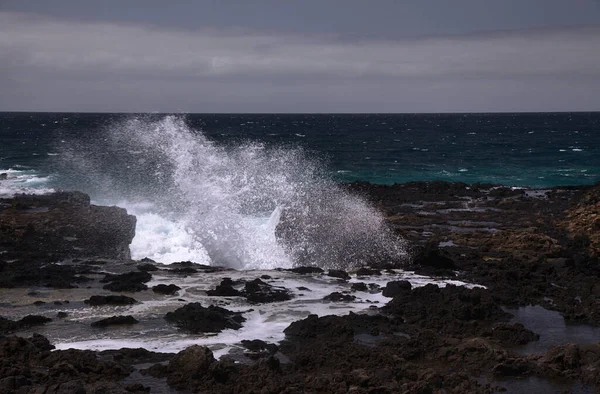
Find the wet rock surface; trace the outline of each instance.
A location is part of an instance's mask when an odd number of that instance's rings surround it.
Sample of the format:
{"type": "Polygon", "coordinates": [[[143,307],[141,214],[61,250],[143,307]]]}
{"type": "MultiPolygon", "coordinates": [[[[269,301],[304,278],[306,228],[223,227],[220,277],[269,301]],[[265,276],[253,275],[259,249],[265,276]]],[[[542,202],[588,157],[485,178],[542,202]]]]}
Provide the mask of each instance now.
{"type": "Polygon", "coordinates": [[[179,286],[172,284],[167,285],[163,284],[158,284],[160,285],[153,286],[152,289],[153,292],[165,295],[175,295],[181,289],[179,286]]]}
{"type": "Polygon", "coordinates": [[[25,258],[34,250],[36,255],[47,257],[54,261],[59,259],[79,257],[97,257],[118,259],[129,258],[129,245],[134,237],[136,219],[122,208],[91,205],[89,196],[79,192],[59,192],[51,194],[37,196],[23,195],[8,199],[0,199],[0,248],[7,251],[10,258],[25,258]]]}
{"type": "Polygon", "coordinates": [[[121,325],[131,325],[140,322],[132,316],[128,315],[129,316],[114,316],[96,321],[91,324],[92,327],[99,327],[101,328],[110,326],[121,325]]]}
{"type": "Polygon", "coordinates": [[[250,303],[266,303],[284,301],[290,300],[293,297],[287,289],[271,285],[258,278],[254,280],[246,283],[244,289],[244,295],[250,303]]]}
{"type": "Polygon", "coordinates": [[[219,332],[226,328],[233,329],[237,329],[241,328],[242,324],[246,319],[239,313],[230,311],[226,309],[212,305],[206,308],[197,303],[190,303],[172,312],[168,312],[165,316],[166,320],[174,324],[181,329],[194,334],[208,332],[219,332]]]}
{"type": "MultiPolygon", "coordinates": [[[[300,277],[332,282],[341,289],[329,295],[329,307],[344,308],[353,296],[366,303],[371,294],[381,290],[387,301],[364,309],[369,313],[300,317],[285,329],[285,340],[276,344],[258,340],[244,340],[236,362],[229,355],[218,359],[208,347],[193,345],[175,355],[163,355],[136,348],[102,352],[55,349],[44,336],[36,335],[26,337],[0,336],[0,392],[14,393],[45,392],[148,392],[147,379],[153,378],[175,392],[235,393],[239,392],[416,393],[499,393],[506,378],[558,380],[568,385],[581,384],[592,392],[600,390],[600,344],[561,344],[533,355],[517,351],[540,336],[522,324],[510,322],[511,316],[502,307],[537,305],[560,312],[568,323],[600,325],[600,275],[598,225],[600,185],[536,190],[514,189],[493,185],[473,185],[439,182],[416,182],[385,187],[356,182],[345,187],[368,198],[383,212],[394,232],[411,241],[411,258],[405,267],[421,274],[479,284],[487,288],[421,286],[394,279],[378,287],[373,278],[384,276],[390,267],[383,263],[347,272],[327,271],[311,267],[299,267],[290,271],[300,277]]],[[[115,291],[142,291],[135,296],[142,301],[152,290],[142,290],[156,272],[166,272],[173,279],[211,272],[222,282],[201,290],[225,307],[237,297],[248,300],[254,309],[266,303],[269,308],[299,296],[296,290],[308,293],[312,290],[305,286],[281,287],[276,277],[283,271],[272,271],[258,279],[231,280],[226,268],[183,262],[163,268],[151,261],[135,262],[124,261],[122,271],[105,275],[100,260],[77,261],[72,264],[53,264],[53,254],[27,251],[28,265],[9,262],[26,256],[11,245],[22,241],[23,235],[0,245],[8,251],[0,256],[0,286],[69,288],[95,285],[97,291],[107,293],[114,288],[101,289],[103,285],[115,284],[115,291]]],[[[167,321],[187,332],[198,335],[243,327],[245,312],[236,312],[214,305],[190,303],[164,316],[167,321]]],[[[1,218],[21,212],[27,215],[43,214],[46,206],[22,199],[9,202],[3,200],[0,215],[3,235],[13,224],[1,218]]],[[[89,295],[83,307],[98,306],[117,314],[109,308],[117,309],[137,302],[126,295],[89,295]]],[[[0,318],[0,334],[9,335],[26,327],[35,329],[36,317],[23,321],[0,318]]],[[[92,212],[84,197],[74,195],[59,203],[92,212]]],[[[26,305],[57,315],[52,299],[33,307],[34,296],[26,305]]],[[[293,226],[279,231],[292,237],[293,226]]],[[[60,324],[71,324],[68,318],[60,324]]]]}
{"type": "Polygon", "coordinates": [[[88,300],[83,301],[87,304],[92,306],[113,305],[131,305],[136,303],[137,301],[130,297],[122,295],[110,295],[104,296],[99,295],[95,296],[91,296],[88,300]]]}

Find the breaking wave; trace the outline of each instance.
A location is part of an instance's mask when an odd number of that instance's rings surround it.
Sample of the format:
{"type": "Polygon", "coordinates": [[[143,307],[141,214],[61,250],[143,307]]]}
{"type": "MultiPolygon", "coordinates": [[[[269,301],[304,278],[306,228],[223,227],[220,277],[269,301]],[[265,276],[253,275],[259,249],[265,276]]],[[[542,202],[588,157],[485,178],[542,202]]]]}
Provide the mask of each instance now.
{"type": "Polygon", "coordinates": [[[164,263],[186,260],[241,269],[269,269],[300,264],[334,268],[350,268],[383,259],[395,263],[405,256],[404,243],[387,228],[381,214],[362,198],[351,194],[330,178],[322,162],[299,147],[268,146],[262,143],[243,141],[225,144],[218,144],[187,125],[183,116],[167,116],[162,118],[136,117],[107,126],[101,133],[91,131],[88,136],[74,141],[62,141],[58,158],[63,186],[88,192],[97,203],[123,206],[138,217],[135,237],[131,246],[133,258],[148,257],[164,263]]]}

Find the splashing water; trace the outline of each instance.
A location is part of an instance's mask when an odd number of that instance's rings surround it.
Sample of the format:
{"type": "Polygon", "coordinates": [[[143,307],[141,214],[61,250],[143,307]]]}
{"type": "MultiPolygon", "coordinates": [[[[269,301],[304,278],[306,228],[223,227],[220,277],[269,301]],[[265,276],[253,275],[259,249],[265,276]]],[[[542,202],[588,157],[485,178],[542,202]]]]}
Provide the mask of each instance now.
{"type": "Polygon", "coordinates": [[[63,144],[60,157],[70,169],[67,186],[87,191],[98,203],[122,205],[138,217],[136,236],[131,246],[133,258],[149,257],[165,263],[187,260],[242,269],[269,269],[297,264],[331,267],[353,267],[379,259],[397,261],[405,256],[404,243],[388,230],[381,215],[364,200],[347,192],[328,176],[322,163],[297,147],[270,147],[254,142],[242,142],[229,146],[216,144],[200,132],[189,128],[182,117],[168,116],[158,120],[137,117],[109,126],[100,134],[85,140],[63,144]]]}

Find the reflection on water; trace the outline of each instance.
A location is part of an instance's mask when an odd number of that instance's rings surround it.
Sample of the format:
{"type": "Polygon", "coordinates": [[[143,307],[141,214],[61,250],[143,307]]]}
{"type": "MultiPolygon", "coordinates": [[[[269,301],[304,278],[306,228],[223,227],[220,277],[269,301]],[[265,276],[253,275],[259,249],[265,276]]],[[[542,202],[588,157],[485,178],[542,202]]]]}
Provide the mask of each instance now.
{"type": "Polygon", "coordinates": [[[515,350],[521,354],[545,353],[551,346],[570,343],[583,344],[588,344],[600,342],[600,327],[595,327],[583,324],[576,325],[566,324],[560,313],[546,309],[540,306],[527,306],[516,308],[504,308],[505,311],[514,315],[510,322],[515,323],[521,323],[527,328],[540,335],[540,339],[515,350]]]}

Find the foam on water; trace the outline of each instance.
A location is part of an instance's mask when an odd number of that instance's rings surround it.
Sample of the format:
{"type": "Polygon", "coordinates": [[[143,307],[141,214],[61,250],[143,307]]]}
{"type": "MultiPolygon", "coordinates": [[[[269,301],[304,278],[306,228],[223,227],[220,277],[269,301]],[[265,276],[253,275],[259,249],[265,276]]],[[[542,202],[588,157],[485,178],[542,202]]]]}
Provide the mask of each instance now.
{"type": "Polygon", "coordinates": [[[39,174],[32,170],[8,168],[10,169],[0,169],[0,174],[6,174],[7,178],[3,180],[0,180],[0,198],[8,198],[18,194],[26,193],[29,194],[45,194],[54,191],[53,189],[45,187],[43,186],[49,181],[49,177],[40,176],[39,174]]]}
{"type": "MultiPolygon", "coordinates": [[[[360,277],[354,276],[347,282],[323,275],[300,275],[283,271],[229,271],[226,275],[234,280],[247,280],[266,274],[274,277],[266,281],[272,285],[285,287],[295,295],[292,300],[270,304],[254,305],[239,297],[209,297],[204,291],[215,287],[221,280],[223,273],[200,273],[181,279],[178,285],[182,288],[176,296],[142,299],[140,303],[129,306],[111,307],[79,308],[75,305],[64,307],[69,316],[71,330],[77,330],[75,322],[87,327],[90,322],[116,314],[131,315],[140,321],[135,331],[130,329],[101,331],[85,329],[75,332],[68,332],[58,329],[59,321],[55,330],[52,324],[45,326],[44,335],[48,336],[58,349],[74,348],[96,350],[118,349],[124,347],[135,348],[140,347],[161,352],[176,353],[193,344],[209,346],[217,357],[241,346],[241,340],[259,339],[276,344],[285,338],[284,330],[293,322],[313,314],[321,316],[330,315],[345,315],[350,312],[361,313],[373,306],[382,306],[390,300],[380,293],[353,292],[357,299],[350,302],[325,302],[322,298],[333,292],[347,292],[353,283],[362,282],[384,286],[391,280],[409,280],[414,288],[432,283],[442,287],[451,284],[472,287],[477,286],[454,280],[446,280],[421,276],[409,271],[396,270],[379,276],[360,277]],[[199,302],[203,305],[217,305],[243,314],[246,320],[239,330],[227,329],[218,334],[192,335],[180,332],[173,327],[162,322],[150,323],[165,313],[183,305],[178,299],[182,298],[189,302],[199,302]]],[[[171,276],[157,272],[148,286],[173,281],[171,276]]],[[[135,296],[139,301],[142,293],[135,296]]]]}
{"type": "Polygon", "coordinates": [[[278,267],[290,267],[298,261],[298,256],[319,242],[318,254],[313,255],[309,264],[331,267],[338,266],[348,267],[362,264],[366,255],[373,254],[373,248],[388,250],[389,259],[402,259],[405,255],[403,242],[386,229],[382,215],[361,198],[349,194],[331,179],[322,163],[298,147],[267,146],[259,143],[240,141],[228,146],[216,144],[199,131],[189,128],[183,117],[167,116],[157,120],[140,117],[134,117],[107,127],[102,133],[91,133],[90,138],[61,144],[58,159],[66,166],[61,173],[70,175],[70,188],[89,192],[95,200],[107,205],[119,204],[138,217],[135,239],[131,247],[133,258],[149,257],[164,263],[186,260],[227,266],[238,269],[270,269],[278,267]],[[294,227],[294,235],[282,243],[276,236],[277,225],[286,212],[301,218],[302,227],[294,227]]]}

